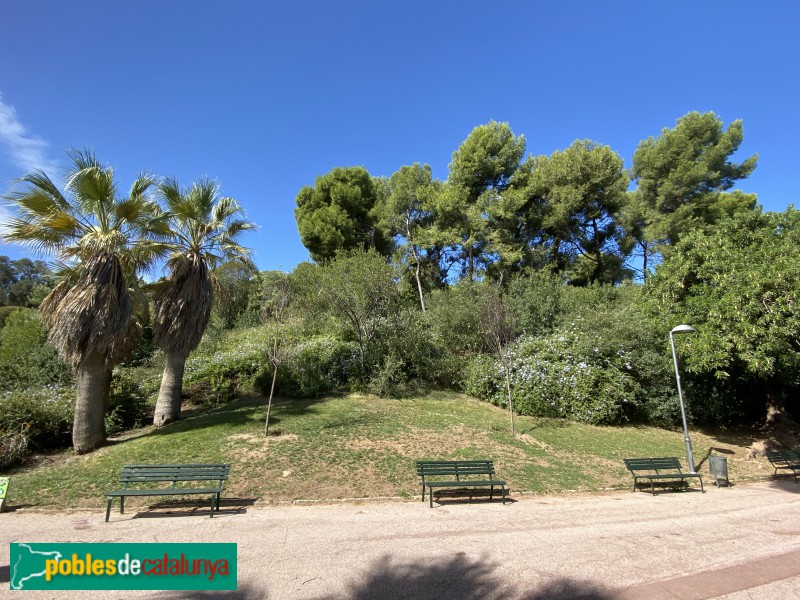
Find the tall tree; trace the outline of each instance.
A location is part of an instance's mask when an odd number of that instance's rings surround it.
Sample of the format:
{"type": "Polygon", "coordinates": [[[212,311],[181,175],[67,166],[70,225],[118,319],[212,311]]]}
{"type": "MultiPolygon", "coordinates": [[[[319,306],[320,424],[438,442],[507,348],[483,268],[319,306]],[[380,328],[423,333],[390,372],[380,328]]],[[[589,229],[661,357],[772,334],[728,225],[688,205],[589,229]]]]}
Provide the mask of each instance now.
{"type": "Polygon", "coordinates": [[[663,129],[659,137],[642,140],[634,153],[631,174],[637,185],[626,220],[628,230],[639,255],[643,257],[647,271],[655,254],[662,253],[677,242],[686,233],[696,228],[704,229],[722,217],[736,212],[753,210],[756,196],[742,193],[725,194],[736,182],[749,176],[756,167],[758,157],[754,154],[738,164],[730,159],[737,152],[743,139],[742,123],[739,119],[731,123],[726,130],[721,119],[712,112],[703,113],[691,112],[677,120],[674,129],[663,129]]]}
{"type": "Polygon", "coordinates": [[[69,151],[72,165],[67,175],[64,194],[41,170],[25,175],[20,181],[25,187],[20,191],[9,194],[6,198],[16,205],[18,216],[6,223],[5,241],[20,243],[36,251],[50,252],[65,261],[78,263],[75,278],[63,281],[45,299],[40,307],[43,320],[48,327],[48,338],[64,361],[70,363],[77,374],[77,392],[73,430],[73,446],[78,453],[90,452],[105,441],[104,416],[107,405],[113,366],[129,354],[137,341],[144,313],[138,311],[129,291],[129,285],[136,286],[135,272],[150,267],[164,249],[154,238],[166,233],[164,217],[156,203],[148,196],[155,180],[144,174],[135,181],[126,197],[118,197],[113,169],[101,164],[90,151],[69,151]]]}
{"type": "Polygon", "coordinates": [[[295,215],[302,242],[315,262],[323,262],[334,258],[339,251],[373,248],[383,254],[389,254],[390,242],[378,226],[380,205],[378,186],[364,167],[333,168],[330,173],[317,177],[314,186],[304,186],[297,195],[295,215]]]}
{"type": "Polygon", "coordinates": [[[472,279],[480,268],[492,261],[486,250],[489,242],[489,213],[508,186],[511,178],[518,168],[526,147],[524,136],[515,137],[508,124],[491,121],[487,124],[476,127],[453,155],[449,168],[449,176],[445,190],[438,195],[436,209],[436,224],[442,242],[460,249],[462,274],[472,279]]]}
{"type": "Polygon", "coordinates": [[[622,251],[619,244],[622,231],[617,220],[624,202],[628,179],[623,169],[623,162],[619,155],[608,147],[586,140],[576,140],[567,149],[535,159],[528,194],[543,199],[544,208],[542,224],[549,238],[550,252],[549,260],[557,269],[565,271],[571,283],[581,285],[594,282],[614,283],[624,278],[622,251]]]}
{"type": "Polygon", "coordinates": [[[397,239],[396,245],[401,261],[412,269],[422,311],[426,311],[423,280],[423,270],[426,257],[430,258],[433,254],[432,249],[431,229],[435,199],[440,187],[439,183],[433,180],[430,166],[416,163],[410,166],[404,166],[390,177],[389,192],[385,210],[385,218],[389,233],[397,239]]]}
{"type": "MultiPolygon", "coordinates": [[[[785,213],[764,213],[749,211],[721,221],[710,233],[697,230],[687,233],[651,277],[646,288],[655,300],[658,313],[665,322],[665,330],[679,323],[690,323],[698,332],[687,340],[686,362],[689,371],[717,380],[757,383],[761,391],[760,400],[767,409],[767,424],[786,414],[786,399],[782,393],[800,381],[800,273],[800,213],[790,207],[785,213]]],[[[796,390],[787,397],[796,399],[796,390]]],[[[800,407],[794,399],[794,412],[800,407]]]]}
{"type": "Polygon", "coordinates": [[[158,191],[167,211],[170,227],[170,256],[167,263],[169,274],[159,287],[155,295],[153,328],[154,340],[165,354],[165,367],[154,414],[154,425],[161,426],[180,418],[182,384],[186,358],[197,347],[208,324],[213,302],[212,269],[227,261],[238,260],[250,263],[249,251],[238,243],[241,235],[256,226],[244,218],[242,209],[234,198],[219,196],[219,187],[215,182],[203,179],[193,183],[188,189],[180,187],[176,178],[163,180],[158,186],[158,191]]]}
{"type": "Polygon", "coordinates": [[[46,263],[41,260],[33,260],[26,258],[11,260],[6,256],[0,256],[0,305],[23,306],[37,307],[42,299],[52,288],[51,273],[46,263]]]}

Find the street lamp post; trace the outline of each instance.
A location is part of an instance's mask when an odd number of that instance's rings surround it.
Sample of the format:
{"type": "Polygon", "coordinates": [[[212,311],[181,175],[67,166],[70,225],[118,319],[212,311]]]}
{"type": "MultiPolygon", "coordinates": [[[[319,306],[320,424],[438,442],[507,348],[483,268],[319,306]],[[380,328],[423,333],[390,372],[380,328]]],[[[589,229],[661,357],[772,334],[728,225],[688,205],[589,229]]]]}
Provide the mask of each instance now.
{"type": "Polygon", "coordinates": [[[679,372],[678,363],[674,342],[674,334],[687,333],[691,333],[696,330],[688,325],[679,325],[670,330],[670,340],[675,369],[676,378],[683,424],[687,458],[690,473],[696,473],[695,468],[690,438],[689,437],[688,428],[679,372]]]}

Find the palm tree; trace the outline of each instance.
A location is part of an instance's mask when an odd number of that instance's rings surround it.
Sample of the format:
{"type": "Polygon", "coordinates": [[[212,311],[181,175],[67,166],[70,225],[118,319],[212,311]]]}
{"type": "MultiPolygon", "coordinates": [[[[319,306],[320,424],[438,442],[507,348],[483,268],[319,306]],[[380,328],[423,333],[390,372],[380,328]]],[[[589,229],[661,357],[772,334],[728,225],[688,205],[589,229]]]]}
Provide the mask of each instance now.
{"type": "Polygon", "coordinates": [[[73,427],[73,445],[78,454],[92,451],[105,441],[104,419],[113,367],[134,348],[141,328],[141,317],[129,292],[129,283],[136,284],[135,272],[150,267],[164,249],[156,240],[167,232],[165,218],[157,203],[148,196],[156,181],[151,176],[141,175],[133,184],[127,197],[118,198],[113,169],[101,164],[91,151],[70,150],[68,154],[72,164],[67,174],[63,194],[43,171],[34,171],[18,180],[26,187],[5,197],[17,207],[17,216],[6,223],[5,241],[24,245],[36,251],[54,254],[61,260],[73,265],[73,276],[65,278],[42,302],[40,311],[48,328],[48,338],[63,359],[71,364],[76,374],[77,394],[73,427]]]}
{"type": "Polygon", "coordinates": [[[240,260],[250,263],[249,252],[237,242],[241,234],[256,226],[243,218],[243,210],[233,198],[219,196],[219,186],[214,182],[202,178],[183,191],[175,178],[165,180],[157,188],[170,218],[171,236],[171,255],[167,263],[169,274],[157,290],[154,300],[154,340],[165,354],[165,366],[154,415],[154,425],[161,426],[180,418],[182,385],[186,358],[198,345],[209,322],[213,299],[213,269],[221,263],[232,260],[240,260]]]}

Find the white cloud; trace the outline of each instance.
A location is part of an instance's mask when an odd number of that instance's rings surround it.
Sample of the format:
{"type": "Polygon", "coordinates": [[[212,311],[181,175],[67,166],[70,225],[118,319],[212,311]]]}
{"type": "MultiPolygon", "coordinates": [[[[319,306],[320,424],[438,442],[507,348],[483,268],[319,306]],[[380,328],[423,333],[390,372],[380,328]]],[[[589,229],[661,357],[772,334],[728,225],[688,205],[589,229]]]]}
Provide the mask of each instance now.
{"type": "Polygon", "coordinates": [[[25,127],[20,121],[14,107],[4,101],[2,94],[0,92],[0,142],[6,146],[8,155],[12,163],[23,171],[28,172],[39,169],[45,171],[52,179],[58,170],[58,163],[47,156],[48,142],[41,138],[28,132],[25,127]]]}

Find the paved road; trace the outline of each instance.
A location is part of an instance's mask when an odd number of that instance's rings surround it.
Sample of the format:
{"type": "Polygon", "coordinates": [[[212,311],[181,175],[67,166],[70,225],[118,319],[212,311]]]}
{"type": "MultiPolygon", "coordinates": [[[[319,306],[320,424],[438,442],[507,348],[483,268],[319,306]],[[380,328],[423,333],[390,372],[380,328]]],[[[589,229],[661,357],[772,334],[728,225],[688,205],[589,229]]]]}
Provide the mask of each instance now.
{"type": "Polygon", "coordinates": [[[709,489],[707,493],[619,493],[601,496],[526,497],[505,505],[483,500],[460,503],[451,501],[429,510],[427,502],[394,502],[301,506],[227,508],[214,520],[199,515],[158,515],[154,511],[112,516],[112,521],[104,524],[102,511],[54,515],[20,510],[0,517],[0,596],[42,598],[211,598],[212,593],[122,592],[11,592],[8,588],[9,542],[102,541],[176,542],[180,541],[238,542],[239,590],[223,597],[246,599],[449,599],[518,598],[522,599],[581,598],[600,600],[726,598],[730,600],[800,598],[800,487],[791,481],[709,489]]]}

